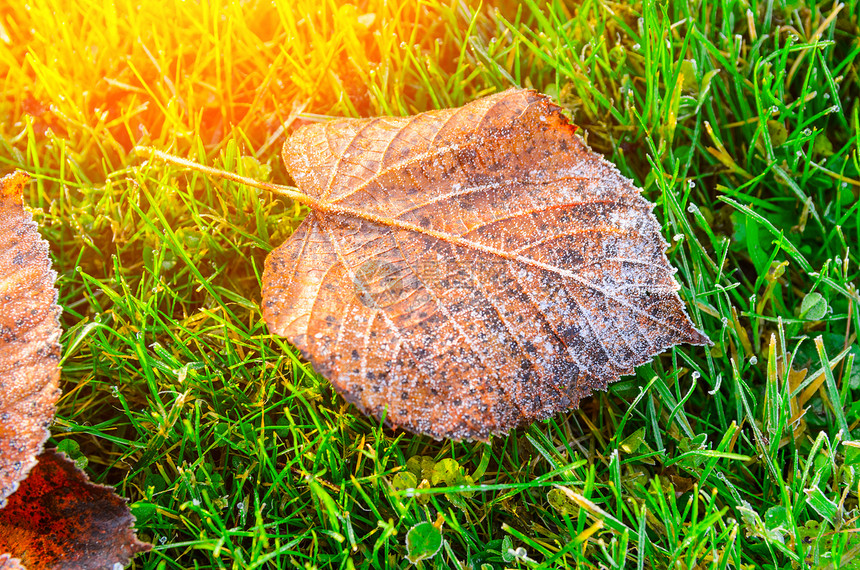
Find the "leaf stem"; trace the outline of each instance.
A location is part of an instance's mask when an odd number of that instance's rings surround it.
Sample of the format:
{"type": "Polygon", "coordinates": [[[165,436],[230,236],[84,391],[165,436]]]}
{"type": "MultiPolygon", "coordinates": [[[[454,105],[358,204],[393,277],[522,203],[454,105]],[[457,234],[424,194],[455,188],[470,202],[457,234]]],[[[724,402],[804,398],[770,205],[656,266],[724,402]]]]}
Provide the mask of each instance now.
{"type": "Polygon", "coordinates": [[[338,214],[362,219],[383,225],[426,235],[447,242],[467,247],[508,259],[517,259],[522,256],[489,246],[482,245],[464,238],[388,217],[335,204],[314,198],[291,187],[263,182],[227,171],[205,166],[194,161],[182,158],[151,147],[139,146],[134,148],[138,155],[160,159],[168,163],[178,165],[210,175],[254,187],[261,188],[294,200],[318,212],[338,214]]]}
{"type": "MultiPolygon", "coordinates": [[[[359,218],[383,225],[426,235],[450,243],[474,249],[507,259],[516,260],[522,258],[518,254],[483,245],[461,237],[388,217],[343,206],[317,199],[297,191],[292,187],[263,182],[227,171],[205,166],[193,161],[169,154],[151,147],[139,146],[134,149],[141,156],[157,158],[169,163],[184,167],[217,177],[259,188],[287,197],[305,205],[317,212],[331,213],[359,218]]],[[[524,259],[534,265],[535,261],[524,259]]]]}
{"type": "Polygon", "coordinates": [[[251,178],[242,176],[235,173],[202,165],[194,161],[182,158],[151,147],[143,146],[137,146],[134,151],[140,156],[159,159],[171,164],[181,166],[216,177],[233,181],[241,184],[266,190],[294,200],[313,209],[327,211],[326,204],[318,200],[298,191],[292,187],[264,182],[251,178]]]}

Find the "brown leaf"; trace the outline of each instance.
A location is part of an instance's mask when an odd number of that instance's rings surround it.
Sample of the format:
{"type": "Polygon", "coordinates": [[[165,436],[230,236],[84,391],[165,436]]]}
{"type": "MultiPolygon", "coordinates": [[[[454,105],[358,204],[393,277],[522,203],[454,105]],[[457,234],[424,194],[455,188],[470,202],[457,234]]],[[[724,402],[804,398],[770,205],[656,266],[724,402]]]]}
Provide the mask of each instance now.
{"type": "Polygon", "coordinates": [[[28,175],[17,172],[0,180],[0,510],[0,570],[52,568],[111,568],[116,563],[126,563],[132,554],[150,548],[137,540],[131,528],[133,518],[124,502],[108,488],[92,484],[69,460],[51,451],[38,456],[48,435],[47,428],[54,416],[54,407],[59,396],[60,328],[58,318],[61,310],[57,305],[56,274],[51,268],[47,243],[39,237],[37,226],[23,207],[22,194],[28,175]]]}
{"type": "Polygon", "coordinates": [[[576,406],[580,400],[677,343],[705,344],[710,341],[690,324],[664,251],[667,247],[650,204],[614,166],[587,148],[557,107],[545,96],[526,90],[510,90],[460,107],[407,117],[336,121],[302,127],[284,146],[283,157],[291,174],[314,210],[288,240],[268,257],[263,278],[263,314],[272,332],[287,336],[348,401],[391,424],[438,438],[481,439],[576,406]]]}
{"type": "Polygon", "coordinates": [[[29,177],[21,171],[0,179],[0,509],[33,466],[48,435],[47,428],[53,418],[55,405],[60,393],[58,388],[60,349],[58,341],[61,331],[58,320],[61,310],[57,305],[56,274],[51,268],[48,244],[40,238],[37,226],[22,205],[22,190],[29,177]]]}
{"type": "Polygon", "coordinates": [[[18,558],[30,570],[57,568],[94,569],[113,568],[115,564],[125,565],[135,553],[147,551],[152,547],[137,540],[132,527],[134,520],[124,500],[116,495],[110,487],[93,484],[69,459],[53,450],[43,452],[27,479],[21,483],[19,490],[10,497],[7,505],[0,513],[0,552],[6,552],[18,558]]]}

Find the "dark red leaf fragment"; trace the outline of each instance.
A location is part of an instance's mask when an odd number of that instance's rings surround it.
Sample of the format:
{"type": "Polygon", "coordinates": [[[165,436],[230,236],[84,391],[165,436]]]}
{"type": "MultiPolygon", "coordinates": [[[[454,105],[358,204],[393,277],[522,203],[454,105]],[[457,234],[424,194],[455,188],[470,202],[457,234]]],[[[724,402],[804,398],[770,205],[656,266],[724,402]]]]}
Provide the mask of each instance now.
{"type": "Polygon", "coordinates": [[[115,564],[125,565],[135,553],[147,551],[152,547],[138,540],[132,528],[134,519],[124,499],[117,496],[112,488],[91,483],[86,476],[71,460],[53,450],[46,450],[38,459],[38,463],[0,511],[0,550],[18,558],[28,570],[71,568],[83,570],[113,568],[115,564]]]}

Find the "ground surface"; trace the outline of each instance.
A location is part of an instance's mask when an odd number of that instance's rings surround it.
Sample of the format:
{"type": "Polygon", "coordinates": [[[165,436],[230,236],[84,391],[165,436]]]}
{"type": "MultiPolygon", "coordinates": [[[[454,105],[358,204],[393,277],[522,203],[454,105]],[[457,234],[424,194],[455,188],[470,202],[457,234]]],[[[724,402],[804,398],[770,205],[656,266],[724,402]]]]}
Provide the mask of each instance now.
{"type": "Polygon", "coordinates": [[[19,167],[34,175],[28,198],[52,248],[64,314],[63,390],[52,442],[88,463],[88,473],[130,499],[142,535],[157,547],[134,561],[137,568],[406,568],[406,532],[422,520],[441,525],[444,544],[426,567],[830,568],[860,566],[858,507],[860,393],[858,267],[860,5],[856,2],[646,2],[643,8],[608,2],[478,4],[366,0],[355,6],[312,1],[223,3],[164,2],[97,7],[43,0],[0,6],[0,175],[19,167]],[[297,124],[333,116],[402,115],[459,104],[513,85],[538,89],[568,109],[592,145],[644,189],[661,224],[690,315],[716,345],[676,348],[568,413],[483,444],[441,442],[384,429],[343,402],[284,339],[269,335],[260,313],[260,276],[265,255],[294,229],[307,210],[259,191],[156,163],[144,166],[132,147],[146,144],[261,179],[290,184],[277,152],[297,124]],[[423,494],[404,492],[419,483],[423,494]]]}

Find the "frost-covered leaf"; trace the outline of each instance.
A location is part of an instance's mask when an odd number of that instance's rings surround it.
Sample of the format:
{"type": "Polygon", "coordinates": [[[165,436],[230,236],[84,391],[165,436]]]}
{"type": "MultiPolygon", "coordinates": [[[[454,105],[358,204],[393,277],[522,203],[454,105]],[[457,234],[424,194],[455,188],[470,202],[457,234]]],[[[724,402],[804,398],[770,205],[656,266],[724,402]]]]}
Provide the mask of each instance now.
{"type": "Polygon", "coordinates": [[[61,349],[58,340],[61,333],[58,318],[61,311],[56,303],[58,294],[54,286],[56,274],[51,268],[48,245],[40,236],[30,213],[24,209],[22,194],[27,175],[19,171],[0,179],[0,509],[33,466],[49,434],[47,428],[54,416],[54,407],[60,393],[58,386],[61,349]]]}
{"type": "Polygon", "coordinates": [[[313,210],[287,241],[268,256],[263,281],[263,313],[271,331],[288,337],[349,402],[390,424],[438,438],[482,439],[576,406],[580,400],[677,343],[709,343],[687,318],[652,205],[614,166],[586,147],[557,105],[536,92],[513,89],[462,106],[409,117],[335,121],[301,127],[285,145],[283,155],[288,169],[313,210]]]}
{"type": "Polygon", "coordinates": [[[442,545],[442,535],[441,530],[429,522],[421,522],[412,527],[408,532],[406,537],[407,557],[411,563],[415,564],[420,561],[432,558],[437,554],[442,545]]]}
{"type": "Polygon", "coordinates": [[[834,501],[827,497],[819,487],[815,486],[804,490],[806,497],[806,503],[825,520],[834,520],[839,507],[834,501]]]}
{"type": "Polygon", "coordinates": [[[821,320],[826,314],[828,310],[828,305],[826,300],[818,292],[813,292],[805,296],[801,304],[800,313],[800,318],[814,321],[821,320]]]}

